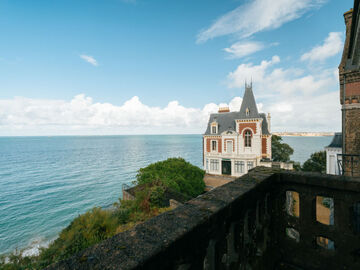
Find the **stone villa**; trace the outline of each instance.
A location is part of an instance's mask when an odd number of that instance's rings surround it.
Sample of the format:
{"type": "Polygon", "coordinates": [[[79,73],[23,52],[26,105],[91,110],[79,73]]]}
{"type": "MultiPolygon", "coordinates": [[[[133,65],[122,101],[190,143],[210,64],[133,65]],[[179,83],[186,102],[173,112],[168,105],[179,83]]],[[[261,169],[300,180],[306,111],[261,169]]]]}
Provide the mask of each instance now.
{"type": "Polygon", "coordinates": [[[240,111],[230,112],[229,108],[220,108],[217,114],[211,114],[206,131],[203,137],[203,148],[204,166],[207,174],[220,175],[240,176],[247,173],[251,169],[259,165],[271,167],[271,130],[270,114],[259,113],[257,107],[253,93],[252,84],[246,86],[240,111]]]}

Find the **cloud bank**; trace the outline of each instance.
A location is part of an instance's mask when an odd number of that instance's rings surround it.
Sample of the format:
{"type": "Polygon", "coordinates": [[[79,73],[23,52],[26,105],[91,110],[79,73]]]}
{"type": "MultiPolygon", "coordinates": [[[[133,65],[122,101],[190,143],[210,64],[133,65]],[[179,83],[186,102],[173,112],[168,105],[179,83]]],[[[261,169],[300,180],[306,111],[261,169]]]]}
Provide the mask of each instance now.
{"type": "MultiPolygon", "coordinates": [[[[210,113],[217,111],[218,105],[212,103],[205,105],[202,109],[196,108],[187,108],[181,105],[176,101],[169,102],[166,107],[152,107],[142,103],[139,97],[135,96],[120,106],[118,106],[108,103],[102,103],[94,102],[92,98],[88,97],[83,94],[79,94],[69,101],[59,100],[45,100],[17,97],[7,100],[0,100],[0,135],[59,135],[76,134],[80,135],[95,134],[151,134],[194,133],[203,133],[210,113]]],[[[232,101],[232,106],[240,107],[238,97],[232,101]]]]}
{"type": "MultiPolygon", "coordinates": [[[[120,106],[109,103],[100,103],[83,94],[79,94],[69,101],[61,100],[47,100],[16,97],[12,99],[0,100],[0,136],[37,135],[93,135],[136,134],[202,134],[205,130],[210,113],[216,113],[219,107],[229,106],[231,111],[239,111],[242,99],[238,96],[233,98],[229,103],[209,103],[200,108],[191,108],[180,105],[178,101],[171,101],[164,107],[152,107],[142,103],[136,95],[120,106]]],[[[299,98],[294,96],[287,98],[274,99],[271,103],[258,104],[259,111],[272,112],[272,129],[279,131],[335,131],[339,129],[336,123],[340,114],[336,109],[338,105],[338,91],[321,94],[314,97],[299,98]],[[323,106],[326,101],[327,106],[323,106]]],[[[274,85],[264,88],[268,80],[257,82],[254,86],[254,92],[257,97],[276,86],[274,85]]],[[[268,65],[274,64],[273,59],[268,65]]],[[[249,68],[257,68],[256,65],[249,68]]]]}
{"type": "Polygon", "coordinates": [[[211,39],[218,37],[232,34],[236,34],[242,37],[248,37],[258,32],[279,28],[279,27],[288,22],[298,18],[311,9],[321,6],[326,0],[253,0],[244,4],[222,16],[218,19],[209,27],[200,32],[197,37],[197,43],[205,42],[211,39]]]}

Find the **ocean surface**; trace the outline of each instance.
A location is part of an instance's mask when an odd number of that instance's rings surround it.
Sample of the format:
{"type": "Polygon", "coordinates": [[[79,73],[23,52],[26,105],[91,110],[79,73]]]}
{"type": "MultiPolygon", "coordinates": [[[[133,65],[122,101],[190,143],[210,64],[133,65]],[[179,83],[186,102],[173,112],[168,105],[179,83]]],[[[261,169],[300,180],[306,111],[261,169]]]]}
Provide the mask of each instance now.
{"type": "MultiPolygon", "coordinates": [[[[70,223],[73,218],[96,206],[107,207],[111,205],[121,197],[122,184],[130,184],[135,179],[137,170],[151,163],[173,157],[182,157],[193,164],[202,167],[202,135],[148,135],[146,136],[91,136],[57,137],[0,137],[0,254],[5,254],[18,249],[25,249],[25,254],[35,254],[40,246],[45,246],[51,241],[56,238],[59,232],[70,223]]],[[[303,162],[314,152],[321,150],[330,143],[332,137],[283,137],[284,141],[293,147],[295,151],[292,160],[303,162]]]]}

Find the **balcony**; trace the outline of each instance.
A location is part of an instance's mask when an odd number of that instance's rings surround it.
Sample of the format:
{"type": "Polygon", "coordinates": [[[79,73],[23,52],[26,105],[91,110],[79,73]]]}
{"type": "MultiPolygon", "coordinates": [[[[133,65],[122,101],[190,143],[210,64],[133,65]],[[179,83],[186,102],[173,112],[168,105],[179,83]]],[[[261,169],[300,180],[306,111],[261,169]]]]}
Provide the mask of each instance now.
{"type": "Polygon", "coordinates": [[[65,261],[50,266],[46,269],[175,269],[179,270],[196,269],[235,269],[246,270],[267,269],[271,270],[291,269],[295,270],[316,269],[360,269],[360,179],[346,177],[292,172],[259,167],[234,181],[204,194],[171,211],[165,213],[88,249],[65,261]]]}

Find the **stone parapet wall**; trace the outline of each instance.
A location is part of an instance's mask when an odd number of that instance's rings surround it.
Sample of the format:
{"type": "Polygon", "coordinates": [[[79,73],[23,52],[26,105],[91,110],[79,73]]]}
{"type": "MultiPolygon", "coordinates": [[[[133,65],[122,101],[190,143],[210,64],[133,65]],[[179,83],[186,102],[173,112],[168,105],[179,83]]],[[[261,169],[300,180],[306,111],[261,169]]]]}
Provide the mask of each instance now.
{"type": "MultiPolygon", "coordinates": [[[[308,269],[317,270],[360,269],[360,258],[357,253],[360,248],[360,179],[306,173],[290,172],[259,167],[244,176],[200,196],[170,211],[153,218],[84,251],[67,260],[51,265],[46,269],[182,269],[238,269],[242,270],[279,269],[308,269]],[[332,217],[333,225],[323,225],[316,220],[316,204],[319,195],[333,199],[334,216],[332,217]],[[297,199],[298,217],[290,216],[287,212],[287,194],[290,191],[298,193],[297,199]],[[335,242],[332,249],[328,250],[318,247],[315,240],[320,236],[335,242]],[[288,228],[292,228],[292,233],[286,233],[288,228]]],[[[328,246],[329,240],[321,241],[328,246]]]]}

